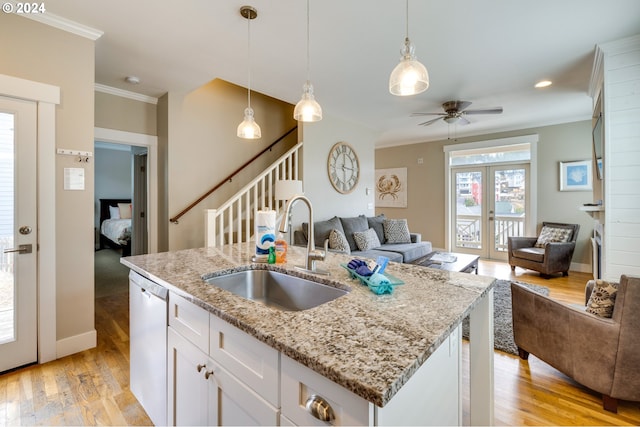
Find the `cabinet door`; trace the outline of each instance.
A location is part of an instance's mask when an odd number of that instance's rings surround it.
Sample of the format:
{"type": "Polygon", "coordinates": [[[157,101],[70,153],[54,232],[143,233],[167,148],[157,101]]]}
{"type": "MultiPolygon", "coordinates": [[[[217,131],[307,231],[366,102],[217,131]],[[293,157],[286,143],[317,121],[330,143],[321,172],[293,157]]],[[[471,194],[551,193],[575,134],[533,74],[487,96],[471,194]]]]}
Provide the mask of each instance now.
{"type": "Polygon", "coordinates": [[[208,356],[170,327],[168,331],[168,424],[173,425],[207,425],[208,405],[208,383],[203,376],[207,369],[208,356]],[[202,366],[199,372],[198,365],[202,366]]]}
{"type": "Polygon", "coordinates": [[[277,391],[279,387],[279,352],[253,337],[214,315],[210,315],[210,356],[225,369],[255,391],[274,406],[279,406],[279,395],[277,391]]]}
{"type": "MultiPolygon", "coordinates": [[[[233,375],[210,360],[207,369],[214,372],[208,377],[209,392],[209,416],[208,423],[213,426],[240,425],[244,426],[255,425],[278,425],[280,411],[271,405],[233,375]]],[[[277,388],[272,392],[277,395],[277,388]]]]}
{"type": "Polygon", "coordinates": [[[198,306],[173,292],[169,292],[169,324],[172,328],[190,341],[198,346],[203,352],[209,352],[209,312],[198,306]]]}

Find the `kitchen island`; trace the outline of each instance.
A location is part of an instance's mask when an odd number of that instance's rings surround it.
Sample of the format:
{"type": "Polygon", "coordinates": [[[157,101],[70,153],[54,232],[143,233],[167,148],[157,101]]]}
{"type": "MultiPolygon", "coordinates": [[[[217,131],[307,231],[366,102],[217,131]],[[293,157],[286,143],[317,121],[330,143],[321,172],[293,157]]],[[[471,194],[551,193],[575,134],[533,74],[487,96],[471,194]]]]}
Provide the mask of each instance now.
{"type": "MultiPolygon", "coordinates": [[[[470,424],[489,425],[493,422],[493,278],[426,268],[407,264],[390,263],[386,271],[404,282],[392,294],[375,295],[365,286],[349,278],[349,273],[339,265],[348,262],[352,257],[343,254],[329,253],[321,266],[330,272],[329,276],[311,275],[297,271],[293,266],[303,264],[305,249],[296,247],[289,248],[286,264],[252,264],[253,244],[237,244],[215,248],[204,248],[122,258],[121,262],[137,273],[169,289],[170,295],[184,299],[209,313],[213,323],[221,320],[269,347],[282,356],[282,363],[289,360],[336,384],[369,405],[369,424],[377,423],[384,418],[375,411],[394,406],[400,398],[403,387],[412,382],[421,390],[429,386],[437,396],[439,384],[420,372],[434,354],[447,345],[442,352],[455,353],[459,362],[459,327],[463,318],[471,314],[471,359],[470,424]],[[248,269],[268,269],[282,272],[348,290],[348,294],[308,310],[298,311],[283,311],[253,302],[204,282],[203,277],[222,275],[248,269]],[[422,376],[422,384],[415,382],[422,376]]],[[[444,376],[459,380],[459,364],[444,376]]],[[[461,391],[458,387],[456,401],[448,403],[461,409],[461,391]]],[[[281,398],[277,398],[272,403],[277,409],[281,398]]],[[[461,414],[454,423],[462,423],[461,414]]]]}

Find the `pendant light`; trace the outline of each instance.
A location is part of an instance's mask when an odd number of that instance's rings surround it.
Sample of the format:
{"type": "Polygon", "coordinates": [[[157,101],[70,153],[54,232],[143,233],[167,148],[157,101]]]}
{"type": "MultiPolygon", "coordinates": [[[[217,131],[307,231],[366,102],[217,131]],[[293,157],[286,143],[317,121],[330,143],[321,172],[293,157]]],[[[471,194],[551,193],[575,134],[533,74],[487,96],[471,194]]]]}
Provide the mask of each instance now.
{"type": "Polygon", "coordinates": [[[259,126],[255,121],[254,116],[254,112],[251,106],[251,66],[250,43],[251,39],[250,26],[250,22],[257,17],[257,10],[250,6],[242,6],[240,10],[240,15],[247,19],[248,35],[248,45],[248,105],[244,112],[244,120],[239,125],[237,129],[237,136],[244,139],[257,139],[261,138],[261,130],[259,126]]]}
{"type": "Polygon", "coordinates": [[[417,60],[414,51],[415,49],[409,38],[408,31],[409,12],[408,9],[408,0],[406,0],[406,35],[404,43],[401,49],[401,59],[399,64],[395,67],[390,76],[389,83],[389,90],[391,94],[399,96],[405,96],[417,94],[423,92],[429,88],[429,77],[426,67],[417,60]]]}
{"type": "Polygon", "coordinates": [[[310,82],[309,75],[310,66],[309,65],[310,61],[309,46],[309,0],[307,0],[307,79],[303,87],[303,93],[300,101],[296,105],[294,111],[294,119],[305,122],[314,122],[322,120],[322,109],[318,102],[314,99],[313,86],[310,82]]]}

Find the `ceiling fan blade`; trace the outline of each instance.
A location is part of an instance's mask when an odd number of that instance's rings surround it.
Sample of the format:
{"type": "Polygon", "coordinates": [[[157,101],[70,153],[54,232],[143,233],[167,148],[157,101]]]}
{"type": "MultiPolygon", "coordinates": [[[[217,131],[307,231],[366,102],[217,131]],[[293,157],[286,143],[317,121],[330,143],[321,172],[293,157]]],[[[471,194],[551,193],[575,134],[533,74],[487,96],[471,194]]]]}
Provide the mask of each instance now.
{"type": "Polygon", "coordinates": [[[443,116],[447,114],[445,113],[437,113],[419,112],[413,112],[415,113],[411,113],[411,117],[415,117],[433,115],[439,115],[443,116]]]}
{"type": "Polygon", "coordinates": [[[456,107],[458,112],[461,112],[467,108],[472,104],[472,102],[466,101],[456,101],[456,107]]]}
{"type": "Polygon", "coordinates": [[[497,108],[485,109],[481,109],[464,111],[465,116],[466,115],[481,114],[500,114],[504,111],[502,107],[495,107],[497,108]]]}
{"type": "Polygon", "coordinates": [[[437,121],[442,119],[442,117],[439,117],[422,123],[418,123],[420,124],[418,125],[425,126],[429,125],[437,121]]]}

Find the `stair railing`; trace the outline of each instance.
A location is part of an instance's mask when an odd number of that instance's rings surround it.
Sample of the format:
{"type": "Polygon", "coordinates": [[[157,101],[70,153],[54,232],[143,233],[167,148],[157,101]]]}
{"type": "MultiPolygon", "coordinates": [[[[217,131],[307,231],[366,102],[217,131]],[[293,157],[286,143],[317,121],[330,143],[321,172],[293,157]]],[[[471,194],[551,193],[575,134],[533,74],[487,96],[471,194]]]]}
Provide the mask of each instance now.
{"type": "Polygon", "coordinates": [[[270,166],[217,209],[205,209],[205,246],[210,247],[221,246],[225,244],[225,236],[227,243],[238,242],[247,242],[251,240],[253,235],[251,222],[259,209],[274,210],[279,214],[283,210],[285,201],[275,200],[275,183],[279,180],[299,180],[300,149],[304,143],[300,142],[284,154],[270,166]]]}
{"type": "Polygon", "coordinates": [[[235,176],[247,167],[251,163],[259,158],[265,153],[269,151],[277,144],[282,141],[297,129],[296,125],[259,153],[247,161],[215,186],[205,193],[176,215],[169,220],[171,223],[178,224],[180,218],[209,196],[224,184],[231,181],[235,176]]]}

